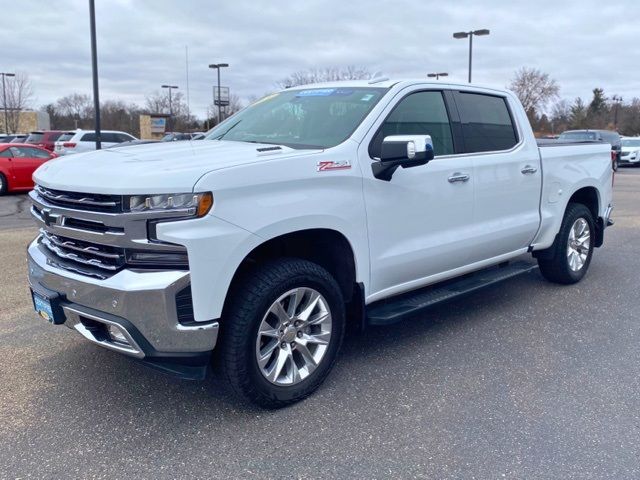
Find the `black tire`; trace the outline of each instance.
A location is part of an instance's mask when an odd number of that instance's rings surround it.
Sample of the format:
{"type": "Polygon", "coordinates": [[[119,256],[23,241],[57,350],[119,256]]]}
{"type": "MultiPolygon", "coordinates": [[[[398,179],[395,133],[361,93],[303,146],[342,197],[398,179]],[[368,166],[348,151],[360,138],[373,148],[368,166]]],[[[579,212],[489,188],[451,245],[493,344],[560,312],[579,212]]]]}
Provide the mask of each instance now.
{"type": "Polygon", "coordinates": [[[538,262],[542,275],[549,281],[561,284],[571,284],[579,282],[584,276],[588,270],[593,253],[595,238],[595,229],[593,217],[591,212],[584,204],[570,203],[567,207],[560,230],[553,244],[549,249],[542,251],[538,254],[538,262]],[[589,230],[589,243],[587,255],[582,266],[577,271],[571,268],[568,256],[569,240],[570,233],[573,226],[580,218],[584,219],[587,223],[589,230]]]}
{"type": "Polygon", "coordinates": [[[1,196],[7,193],[8,189],[8,183],[6,178],[1,172],[0,174],[0,196],[1,196]]]}
{"type": "Polygon", "coordinates": [[[305,260],[292,258],[282,258],[265,264],[251,271],[238,281],[231,295],[223,316],[221,335],[221,358],[226,376],[235,391],[246,400],[265,408],[280,408],[303,399],[316,390],[327,376],[334,364],[344,336],[345,324],[345,307],[342,293],[334,278],[323,268],[316,264],[305,260]],[[311,288],[320,293],[326,300],[331,313],[331,335],[327,349],[314,371],[298,383],[290,386],[283,386],[272,383],[261,372],[256,356],[256,340],[258,336],[258,330],[265,314],[272,304],[285,293],[300,287],[311,288]]]}

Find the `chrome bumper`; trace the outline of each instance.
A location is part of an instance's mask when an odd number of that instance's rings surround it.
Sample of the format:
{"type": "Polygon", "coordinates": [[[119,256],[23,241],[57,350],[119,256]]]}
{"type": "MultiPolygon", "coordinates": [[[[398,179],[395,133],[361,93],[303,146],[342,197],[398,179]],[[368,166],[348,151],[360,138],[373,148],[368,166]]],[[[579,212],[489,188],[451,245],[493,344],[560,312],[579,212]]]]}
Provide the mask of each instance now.
{"type": "Polygon", "coordinates": [[[189,285],[189,273],[182,271],[139,272],[125,269],[107,279],[102,280],[88,277],[51,265],[36,239],[28,246],[28,273],[30,285],[35,291],[54,292],[60,295],[65,318],[65,325],[79,332],[87,339],[101,346],[138,358],[163,358],[208,353],[215,347],[220,323],[214,321],[185,325],[178,322],[176,294],[189,285]],[[96,323],[107,325],[112,324],[123,332],[128,341],[124,345],[112,342],[97,334],[88,326],[96,323]]]}

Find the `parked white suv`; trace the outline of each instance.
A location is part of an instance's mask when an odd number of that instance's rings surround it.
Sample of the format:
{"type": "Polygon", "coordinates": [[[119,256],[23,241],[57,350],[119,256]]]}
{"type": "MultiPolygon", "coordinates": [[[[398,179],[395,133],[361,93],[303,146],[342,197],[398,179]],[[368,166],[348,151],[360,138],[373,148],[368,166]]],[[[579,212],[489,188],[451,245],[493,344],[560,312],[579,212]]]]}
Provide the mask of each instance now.
{"type": "Polygon", "coordinates": [[[640,165],[640,137],[622,137],[622,143],[620,163],[622,165],[629,165],[636,166],[640,165]]]}
{"type": "MultiPolygon", "coordinates": [[[[543,277],[560,284],[577,283],[587,272],[595,247],[602,246],[612,207],[611,146],[607,143],[552,144],[539,148],[520,101],[510,92],[467,85],[406,81],[372,80],[293,87],[265,98],[219,124],[199,142],[164,142],[103,151],[47,162],[35,172],[31,211],[41,230],[28,249],[29,278],[36,312],[52,323],[69,327],[97,345],[134,357],[156,368],[188,378],[203,378],[214,348],[222,350],[215,360],[236,390],[250,400],[266,407],[279,407],[304,398],[320,385],[334,363],[347,326],[388,325],[443,301],[536,268],[530,256],[536,257],[543,277]]],[[[574,301],[594,302],[577,289],[570,291],[574,301]]]]}
{"type": "MultiPolygon", "coordinates": [[[[62,134],[55,143],[54,152],[59,155],[63,155],[82,152],[91,151],[96,149],[96,134],[94,130],[83,130],[79,129],[74,131],[69,131],[62,134]]],[[[124,132],[118,131],[103,130],[101,133],[101,144],[102,148],[107,148],[125,142],[136,140],[136,137],[124,132]]]]}

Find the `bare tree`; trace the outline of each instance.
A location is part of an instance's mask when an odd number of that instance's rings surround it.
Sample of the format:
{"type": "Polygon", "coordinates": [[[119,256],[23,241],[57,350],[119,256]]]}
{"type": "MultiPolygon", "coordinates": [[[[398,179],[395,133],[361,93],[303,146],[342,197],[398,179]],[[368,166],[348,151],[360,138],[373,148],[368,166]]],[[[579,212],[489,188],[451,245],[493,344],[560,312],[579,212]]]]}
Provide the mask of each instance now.
{"type": "Polygon", "coordinates": [[[534,68],[523,67],[517,71],[508,87],[511,90],[517,95],[528,115],[535,115],[544,111],[549,102],[558,98],[559,88],[557,82],[546,73],[534,68]]]}
{"type": "Polygon", "coordinates": [[[171,126],[174,131],[187,131],[195,129],[199,124],[196,118],[190,114],[186,103],[184,94],[180,91],[171,94],[171,107],[169,104],[169,96],[167,92],[161,91],[156,91],[146,96],[145,101],[145,109],[150,113],[159,113],[172,114],[171,126]]]}
{"type": "Polygon", "coordinates": [[[9,131],[14,132],[18,132],[19,126],[20,112],[29,108],[34,96],[33,88],[27,73],[17,72],[14,77],[7,77],[5,81],[6,91],[4,96],[6,96],[6,106],[3,102],[2,109],[6,108],[8,113],[7,123],[9,131]]]}
{"type": "Polygon", "coordinates": [[[369,79],[372,75],[366,67],[351,65],[343,68],[339,67],[312,68],[295,72],[275,84],[280,88],[286,88],[301,85],[316,83],[344,80],[350,80],[369,79]]]}

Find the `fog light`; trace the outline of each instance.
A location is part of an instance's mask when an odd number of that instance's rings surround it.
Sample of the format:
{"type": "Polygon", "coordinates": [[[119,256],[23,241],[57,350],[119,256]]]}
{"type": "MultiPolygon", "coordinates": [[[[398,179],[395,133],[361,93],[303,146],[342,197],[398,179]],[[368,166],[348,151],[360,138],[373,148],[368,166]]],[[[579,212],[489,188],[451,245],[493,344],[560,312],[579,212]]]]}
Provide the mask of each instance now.
{"type": "Polygon", "coordinates": [[[115,342],[124,344],[129,345],[128,341],[121,329],[113,325],[108,325],[107,331],[111,340],[115,342]]]}

